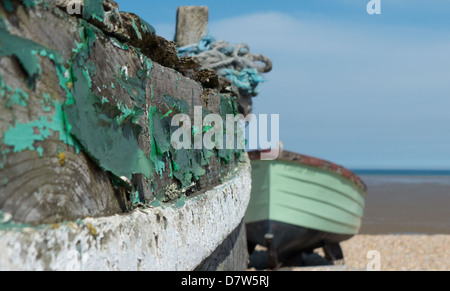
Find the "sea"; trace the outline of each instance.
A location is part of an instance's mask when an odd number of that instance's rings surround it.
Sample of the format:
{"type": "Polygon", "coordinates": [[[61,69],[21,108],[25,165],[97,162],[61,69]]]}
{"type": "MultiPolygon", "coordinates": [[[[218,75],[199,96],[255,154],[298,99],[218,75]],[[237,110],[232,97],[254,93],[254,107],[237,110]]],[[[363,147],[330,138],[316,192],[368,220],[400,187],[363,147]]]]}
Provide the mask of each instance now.
{"type": "Polygon", "coordinates": [[[380,235],[385,234],[450,234],[450,170],[354,170],[366,184],[368,188],[365,211],[360,234],[380,235]]]}

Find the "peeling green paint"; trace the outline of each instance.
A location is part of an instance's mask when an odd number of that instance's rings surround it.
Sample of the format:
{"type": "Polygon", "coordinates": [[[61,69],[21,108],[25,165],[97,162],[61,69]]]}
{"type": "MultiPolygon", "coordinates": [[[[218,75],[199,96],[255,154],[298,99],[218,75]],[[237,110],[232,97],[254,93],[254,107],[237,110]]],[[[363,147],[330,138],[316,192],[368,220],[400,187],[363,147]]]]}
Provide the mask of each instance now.
{"type": "Polygon", "coordinates": [[[64,113],[62,109],[62,105],[58,103],[55,103],[55,115],[50,118],[50,121],[48,117],[41,117],[34,121],[27,123],[16,123],[10,126],[9,130],[4,133],[4,144],[14,147],[14,152],[17,153],[25,150],[38,151],[41,157],[43,150],[34,147],[34,143],[38,141],[43,141],[52,135],[52,132],[58,132],[61,141],[76,148],[79,153],[80,148],[78,144],[66,131],[64,121],[64,113]]]}
{"type": "Polygon", "coordinates": [[[14,8],[10,0],[3,0],[3,3],[4,7],[7,11],[12,12],[14,11],[14,8]]]}
{"type": "Polygon", "coordinates": [[[132,18],[132,26],[135,31],[136,34],[139,39],[142,40],[142,36],[139,30],[139,29],[136,24],[134,18],[132,18]]]}
{"type": "Polygon", "coordinates": [[[92,80],[88,71],[89,70],[83,69],[83,74],[85,77],[88,83],[89,88],[92,88],[92,80]]]}
{"type": "Polygon", "coordinates": [[[151,207],[158,208],[163,206],[159,200],[155,200],[148,205],[151,207]]]}
{"type": "Polygon", "coordinates": [[[22,230],[27,227],[30,227],[30,225],[15,223],[12,221],[12,217],[10,214],[4,213],[4,212],[0,210],[0,231],[15,230],[22,230]]]}
{"type": "Polygon", "coordinates": [[[55,102],[54,101],[49,94],[45,93],[43,93],[43,99],[41,99],[40,104],[41,102],[42,110],[45,112],[50,112],[52,108],[53,107],[55,106],[55,102]]]}
{"type": "Polygon", "coordinates": [[[38,3],[44,1],[42,0],[19,0],[27,7],[25,8],[29,9],[36,6],[37,4],[38,3]]]}
{"type": "MultiPolygon", "coordinates": [[[[227,115],[232,115],[236,116],[238,113],[237,105],[232,98],[225,97],[224,95],[221,95],[220,112],[223,119],[225,121],[227,115]]],[[[218,149],[218,157],[228,165],[235,156],[238,160],[244,150],[237,149],[237,147],[234,149],[218,149]]],[[[239,132],[235,129],[235,141],[240,139],[239,132]]],[[[222,139],[226,142],[226,136],[222,139]]],[[[226,135],[226,129],[223,134],[226,135]]]]}
{"type": "Polygon", "coordinates": [[[132,207],[141,203],[143,202],[140,200],[140,196],[138,191],[136,191],[130,195],[130,201],[132,205],[132,207]]]}
{"type": "Polygon", "coordinates": [[[35,82],[40,76],[42,72],[39,62],[38,53],[43,51],[44,53],[51,50],[28,39],[21,38],[21,37],[10,34],[5,25],[0,25],[0,57],[16,57],[19,62],[24,70],[27,74],[28,78],[27,79],[28,86],[32,89],[34,89],[35,82]]]}
{"type": "Polygon", "coordinates": [[[139,17],[140,22],[141,24],[141,28],[144,33],[155,34],[156,32],[155,28],[144,20],[143,19],[139,17]]]}
{"type": "Polygon", "coordinates": [[[183,187],[187,187],[191,185],[193,179],[198,180],[202,176],[206,174],[206,171],[202,168],[201,163],[201,151],[197,150],[192,150],[182,149],[173,153],[173,158],[174,162],[178,165],[178,171],[174,172],[174,177],[178,179],[181,183],[183,187]]]}
{"type": "Polygon", "coordinates": [[[7,154],[11,153],[9,149],[5,149],[0,152],[1,156],[0,157],[1,157],[0,164],[0,170],[4,169],[6,164],[7,164],[7,154]]]}
{"type": "MultiPolygon", "coordinates": [[[[171,158],[170,168],[172,172],[172,176],[179,180],[183,187],[189,187],[193,180],[197,180],[207,173],[203,167],[209,164],[213,156],[216,156],[228,165],[234,156],[239,157],[241,151],[237,150],[208,150],[204,148],[203,150],[182,149],[177,151],[170,146],[170,140],[163,137],[172,136],[174,129],[168,124],[164,125],[164,119],[174,110],[180,113],[187,114],[191,111],[191,107],[186,101],[178,99],[169,95],[165,94],[163,98],[167,105],[172,109],[165,115],[155,109],[152,115],[154,120],[150,125],[155,130],[152,131],[153,143],[156,144],[157,155],[171,158]],[[161,121],[159,124],[157,123],[158,117],[161,121]],[[160,144],[166,145],[163,148],[160,144]],[[163,125],[162,129],[159,125],[163,125]]],[[[221,114],[224,120],[227,114],[237,115],[237,107],[233,100],[221,95],[221,114]]],[[[193,125],[192,135],[195,136],[203,132],[193,125]]],[[[206,109],[202,110],[203,117],[212,113],[206,109]]],[[[211,129],[211,127],[206,127],[205,132],[211,129]]]]}
{"type": "Polygon", "coordinates": [[[180,208],[184,206],[186,203],[186,196],[182,195],[179,199],[175,204],[176,209],[177,208],[180,208]]]}
{"type": "Polygon", "coordinates": [[[192,126],[192,134],[194,137],[202,133],[199,127],[197,126],[192,126]]]}
{"type": "Polygon", "coordinates": [[[214,126],[206,125],[208,126],[204,126],[203,131],[203,133],[205,133],[212,129],[213,127],[214,126]]]}
{"type": "Polygon", "coordinates": [[[169,110],[166,114],[161,117],[161,120],[164,119],[164,118],[169,116],[173,111],[174,110],[169,110]]]}
{"type": "MultiPolygon", "coordinates": [[[[5,107],[11,109],[14,105],[18,105],[23,107],[27,107],[27,102],[29,98],[29,96],[26,92],[19,88],[16,88],[10,96],[8,101],[5,103],[5,107]]],[[[11,92],[12,91],[10,87],[8,85],[7,87],[7,91],[11,92]]]]}
{"type": "Polygon", "coordinates": [[[150,78],[151,73],[153,68],[153,64],[152,60],[144,56],[143,56],[145,64],[144,71],[146,71],[148,79],[149,78],[150,78]]]}
{"type": "Polygon", "coordinates": [[[165,170],[165,163],[162,157],[164,154],[161,149],[166,149],[162,139],[159,139],[160,136],[167,137],[164,132],[158,132],[164,127],[157,127],[160,123],[157,116],[160,116],[160,112],[156,107],[150,106],[149,111],[149,126],[151,146],[150,158],[152,161],[155,168],[155,172],[162,177],[163,173],[165,170]],[[158,151],[158,141],[160,147],[158,151]],[[156,120],[156,125],[155,123],[156,120]]]}
{"type": "Polygon", "coordinates": [[[142,56],[143,60],[143,69],[139,70],[136,77],[131,77],[121,73],[120,76],[116,76],[115,79],[116,83],[125,90],[136,103],[140,108],[145,108],[147,104],[146,95],[146,90],[148,79],[150,72],[153,67],[153,63],[146,57],[142,56]]]}
{"type": "Polygon", "coordinates": [[[10,87],[5,84],[3,80],[1,73],[0,75],[0,97],[3,98],[5,97],[6,93],[10,91],[10,87]]]}
{"type": "Polygon", "coordinates": [[[97,21],[103,22],[105,16],[105,12],[103,6],[103,0],[84,0],[83,13],[82,15],[84,19],[88,21],[92,19],[99,20],[97,21]]]}
{"type": "MultiPolygon", "coordinates": [[[[55,103],[48,94],[44,93],[41,103],[44,112],[50,112],[53,106],[55,109],[55,115],[51,117],[41,117],[33,121],[26,123],[22,123],[15,122],[4,135],[4,144],[14,147],[14,152],[19,152],[27,149],[37,151],[41,157],[43,153],[43,148],[39,147],[35,148],[34,143],[37,141],[43,141],[50,136],[54,132],[59,132],[60,140],[65,143],[74,147],[79,151],[78,145],[71,136],[67,134],[65,127],[65,117],[62,108],[62,104],[55,103]]],[[[65,69],[62,64],[62,57],[56,52],[27,39],[12,35],[7,30],[5,25],[1,25],[0,34],[1,38],[0,43],[0,57],[10,56],[14,56],[18,59],[28,76],[28,83],[29,87],[34,88],[34,84],[42,72],[39,62],[39,56],[48,58],[54,62],[56,71],[60,81],[60,85],[68,91],[67,87],[64,80],[65,69]]],[[[11,109],[15,104],[27,108],[29,96],[26,92],[19,88],[12,89],[1,80],[0,84],[2,97],[11,92],[9,99],[4,106],[11,109]]],[[[33,3],[29,2],[27,7],[31,7],[33,3]]]]}
{"type": "Polygon", "coordinates": [[[166,103],[170,108],[175,110],[180,113],[184,114],[188,114],[189,113],[191,109],[189,104],[185,101],[184,100],[180,100],[176,98],[166,94],[165,95],[164,93],[163,98],[166,103]]]}
{"type": "Polygon", "coordinates": [[[137,124],[140,117],[144,115],[144,112],[140,107],[134,106],[133,109],[128,108],[128,106],[122,104],[124,103],[120,102],[116,104],[118,108],[122,114],[116,118],[118,125],[121,125],[127,118],[131,118],[131,123],[136,124],[137,124]]]}
{"type": "MultiPolygon", "coordinates": [[[[11,12],[13,12],[14,11],[14,7],[11,1],[9,0],[3,0],[3,4],[6,11],[11,12]]],[[[21,3],[28,9],[35,6],[37,2],[38,1],[30,0],[20,0],[21,3]]]]}
{"type": "MultiPolygon", "coordinates": [[[[139,147],[138,141],[142,128],[134,123],[143,112],[139,111],[134,113],[128,111],[125,106],[119,108],[112,104],[101,104],[102,100],[90,90],[88,78],[83,73],[85,65],[88,61],[91,49],[96,39],[96,32],[89,24],[84,24],[83,46],[73,59],[71,70],[72,79],[76,80],[73,84],[73,94],[74,100],[73,104],[66,104],[65,109],[67,120],[71,127],[70,132],[80,143],[84,149],[102,168],[118,177],[124,176],[131,180],[133,174],[142,174],[148,178],[152,177],[154,167],[152,162],[139,147]]],[[[128,78],[128,80],[118,77],[119,84],[128,88],[127,92],[140,105],[145,105],[145,98],[143,101],[141,94],[145,95],[145,91],[141,91],[144,81],[137,78],[128,78]],[[137,88],[138,94],[134,94],[134,84],[137,88]]]]}
{"type": "MultiPolygon", "coordinates": [[[[14,123],[5,134],[4,143],[12,147],[15,153],[27,149],[36,151],[41,157],[44,153],[44,149],[39,143],[57,132],[64,143],[75,147],[77,151],[83,150],[103,169],[112,173],[114,177],[126,177],[131,180],[133,174],[141,174],[152,180],[155,173],[161,177],[167,175],[178,180],[182,187],[188,187],[207,173],[203,167],[209,164],[212,157],[216,156],[227,163],[233,158],[233,151],[223,152],[216,150],[176,150],[171,146],[170,137],[175,129],[171,127],[169,116],[175,113],[189,114],[191,107],[186,101],[165,94],[163,98],[170,109],[164,114],[155,107],[148,104],[146,90],[153,66],[153,62],[137,49],[134,54],[141,59],[142,68],[133,76],[118,66],[117,74],[111,84],[112,89],[119,87],[126,91],[136,105],[129,105],[96,94],[92,92],[93,78],[97,71],[95,64],[89,61],[91,49],[97,38],[96,34],[99,30],[80,19],[81,25],[79,31],[81,43],[77,43],[73,51],[74,55],[70,60],[62,60],[61,55],[34,42],[11,35],[7,32],[6,25],[0,21],[0,56],[13,56],[17,58],[27,74],[29,87],[33,88],[42,71],[39,62],[39,57],[46,57],[54,62],[59,84],[68,97],[64,104],[57,103],[45,92],[40,101],[44,112],[50,113],[54,107],[55,112],[53,116],[42,117],[27,123],[14,123]],[[143,129],[138,123],[144,115],[148,120],[151,148],[150,153],[143,151],[138,145],[143,129]],[[63,63],[69,64],[69,70],[64,67],[63,63]],[[17,50],[18,45],[27,49],[17,50]]],[[[0,94],[9,96],[12,104],[26,107],[29,95],[21,89],[12,89],[5,84],[0,75],[0,94]]],[[[83,12],[84,19],[103,19],[103,9],[98,4],[103,1],[88,0],[93,6],[83,12]]],[[[221,96],[221,114],[238,113],[231,99],[221,96]]],[[[133,203],[139,201],[139,193],[133,190],[128,192],[133,203]]],[[[142,32],[154,32],[153,28],[141,21],[142,32]]],[[[174,204],[181,208],[185,202],[185,195],[174,204]]],[[[113,40],[115,45],[127,50],[129,46],[113,40]]],[[[153,84],[150,84],[151,100],[155,100],[153,84]]],[[[193,135],[202,134],[199,128],[193,128],[193,135]]],[[[210,131],[211,126],[205,126],[203,132],[210,131]]],[[[203,114],[211,113],[204,109],[203,114]]]]}
{"type": "Polygon", "coordinates": [[[38,151],[39,156],[42,157],[43,156],[43,152],[44,150],[40,145],[36,150],[37,153],[38,151]]]}
{"type": "Polygon", "coordinates": [[[117,47],[118,47],[126,51],[127,50],[129,50],[130,46],[128,44],[124,43],[121,42],[114,38],[111,38],[112,43],[117,47]]]}

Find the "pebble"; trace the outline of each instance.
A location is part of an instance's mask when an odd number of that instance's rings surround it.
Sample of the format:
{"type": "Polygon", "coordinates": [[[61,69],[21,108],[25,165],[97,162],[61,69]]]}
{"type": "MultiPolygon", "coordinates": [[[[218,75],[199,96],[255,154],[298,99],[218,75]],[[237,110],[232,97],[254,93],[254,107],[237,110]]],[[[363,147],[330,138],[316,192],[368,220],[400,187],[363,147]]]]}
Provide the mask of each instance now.
{"type": "Polygon", "coordinates": [[[374,254],[379,254],[379,263],[381,271],[450,271],[450,235],[359,235],[341,244],[344,253],[346,266],[351,270],[364,270],[371,269],[374,265],[374,260],[378,259],[374,254]]]}

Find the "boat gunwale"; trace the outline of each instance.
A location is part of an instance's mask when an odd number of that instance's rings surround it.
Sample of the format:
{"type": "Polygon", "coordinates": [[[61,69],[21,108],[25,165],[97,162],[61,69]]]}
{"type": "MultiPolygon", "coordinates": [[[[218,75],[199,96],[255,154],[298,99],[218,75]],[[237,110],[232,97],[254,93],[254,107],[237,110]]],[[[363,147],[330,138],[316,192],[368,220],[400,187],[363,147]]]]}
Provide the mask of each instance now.
{"type": "MultiPolygon", "coordinates": [[[[363,193],[364,197],[367,195],[367,186],[361,178],[355,173],[340,165],[321,159],[310,156],[292,152],[288,151],[283,151],[275,161],[280,161],[309,166],[330,172],[338,175],[344,178],[349,180],[363,193]]],[[[247,153],[252,161],[261,160],[261,154],[267,151],[251,151],[247,153]]]]}

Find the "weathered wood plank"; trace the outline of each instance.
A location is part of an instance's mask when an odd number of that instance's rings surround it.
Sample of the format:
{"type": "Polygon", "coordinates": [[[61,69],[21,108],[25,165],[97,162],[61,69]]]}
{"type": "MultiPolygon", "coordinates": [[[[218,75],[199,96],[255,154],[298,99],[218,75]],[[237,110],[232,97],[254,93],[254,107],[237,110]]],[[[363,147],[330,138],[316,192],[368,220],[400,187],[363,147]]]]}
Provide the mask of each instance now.
{"type": "Polygon", "coordinates": [[[207,29],[209,17],[209,11],[208,7],[204,6],[180,6],[177,11],[176,42],[180,47],[198,43],[207,33],[207,29]]]}
{"type": "MultiPolygon", "coordinates": [[[[26,76],[16,57],[3,57],[0,61],[0,73],[2,78],[4,91],[13,90],[2,95],[0,101],[0,150],[1,154],[0,161],[0,210],[13,214],[14,221],[33,224],[50,223],[67,220],[73,220],[89,216],[100,216],[116,214],[122,212],[113,190],[108,173],[101,171],[93,161],[83,153],[78,154],[75,148],[64,143],[61,139],[60,132],[47,129],[44,121],[41,128],[34,126],[40,120],[49,121],[56,116],[57,104],[64,104],[66,94],[60,86],[54,63],[48,58],[38,56],[42,74],[33,90],[23,80],[26,76]],[[21,147],[19,133],[23,134],[23,138],[31,137],[25,132],[29,128],[37,135],[49,130],[50,136],[41,141],[37,139],[28,143],[34,150],[27,149],[14,153],[21,147]],[[6,132],[10,133],[10,143],[16,142],[16,146],[5,143],[6,132]],[[23,125],[22,132],[16,128],[18,124],[23,125]]],[[[76,45],[74,40],[78,40],[73,20],[63,21],[51,13],[47,13],[42,18],[32,11],[27,11],[20,6],[15,13],[7,14],[1,11],[7,21],[11,34],[22,36],[61,53],[64,59],[68,59],[76,45]]]]}
{"type": "MultiPolygon", "coordinates": [[[[92,216],[106,216],[126,211],[138,192],[140,202],[149,203],[155,199],[164,200],[165,188],[175,183],[180,188],[190,181],[196,182],[192,192],[199,193],[220,183],[220,179],[237,164],[235,159],[226,160],[215,150],[209,163],[195,166],[194,153],[190,152],[178,170],[174,168],[178,153],[154,142],[159,139],[169,139],[170,129],[166,121],[178,112],[167,101],[166,95],[187,104],[193,125],[193,106],[201,106],[210,112],[220,114],[222,98],[231,99],[215,90],[204,90],[199,83],[155,62],[140,50],[116,39],[118,32],[103,31],[79,18],[66,16],[51,6],[26,9],[13,0],[15,12],[8,12],[0,6],[1,33],[26,49],[1,55],[13,41],[5,42],[0,53],[1,98],[0,109],[0,210],[11,213],[15,221],[34,224],[52,223],[92,216]],[[133,185],[117,183],[121,176],[127,176],[133,185]],[[25,66],[33,61],[38,63],[33,67],[25,66]],[[202,167],[204,174],[198,174],[202,167]]],[[[146,43],[155,43],[151,33],[136,19],[139,28],[134,32],[142,37],[139,47],[146,47],[146,43]]],[[[164,56],[164,41],[158,41],[157,56],[164,56]]],[[[137,43],[136,37],[120,38],[137,43]]],[[[172,46],[168,45],[169,56],[173,57],[172,46]]],[[[173,59],[168,66],[176,67],[173,59]]]]}

